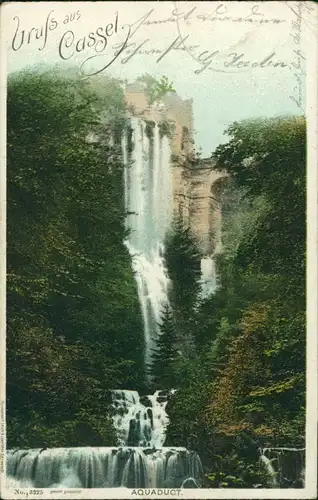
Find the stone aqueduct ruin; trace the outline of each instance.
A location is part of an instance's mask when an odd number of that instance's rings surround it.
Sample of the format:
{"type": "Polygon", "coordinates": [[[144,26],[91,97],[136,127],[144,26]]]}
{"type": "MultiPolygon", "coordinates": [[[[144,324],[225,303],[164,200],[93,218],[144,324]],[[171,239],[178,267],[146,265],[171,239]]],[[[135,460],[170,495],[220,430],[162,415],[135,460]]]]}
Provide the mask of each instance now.
{"type": "Polygon", "coordinates": [[[212,169],[212,159],[200,159],[196,156],[194,144],[193,107],[193,99],[184,100],[174,93],[167,94],[159,104],[150,106],[146,95],[142,87],[137,84],[128,84],[126,88],[126,101],[129,111],[134,115],[139,116],[145,120],[157,122],[166,121],[174,124],[174,132],[171,139],[171,143],[173,167],[173,212],[175,216],[181,217],[185,224],[190,226],[200,243],[201,249],[205,255],[212,255],[220,250],[221,244],[221,205],[217,194],[219,185],[225,174],[217,172],[212,169]]]}

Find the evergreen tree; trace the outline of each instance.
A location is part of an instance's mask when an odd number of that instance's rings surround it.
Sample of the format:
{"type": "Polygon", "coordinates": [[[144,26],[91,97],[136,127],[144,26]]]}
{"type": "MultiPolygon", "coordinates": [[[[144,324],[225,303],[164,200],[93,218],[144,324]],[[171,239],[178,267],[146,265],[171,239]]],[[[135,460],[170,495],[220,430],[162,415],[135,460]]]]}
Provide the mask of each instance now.
{"type": "Polygon", "coordinates": [[[175,306],[186,309],[193,306],[200,288],[201,270],[201,253],[195,238],[192,233],[190,227],[186,227],[181,219],[179,218],[174,221],[173,230],[167,239],[166,250],[166,259],[169,275],[173,283],[172,292],[172,296],[175,306]]]}
{"type": "Polygon", "coordinates": [[[160,326],[160,334],[159,334],[156,342],[156,346],[153,350],[152,356],[151,371],[153,379],[153,383],[156,388],[161,388],[170,389],[174,387],[175,381],[173,364],[177,354],[176,349],[176,336],[175,321],[170,306],[167,304],[164,309],[160,326]]]}
{"type": "Polygon", "coordinates": [[[185,227],[181,219],[176,219],[173,226],[173,230],[167,239],[165,256],[169,275],[171,281],[170,298],[176,323],[179,344],[184,344],[184,349],[190,346],[191,350],[193,334],[196,327],[196,308],[201,287],[201,254],[196,240],[189,227],[185,227]]]}
{"type": "Polygon", "coordinates": [[[167,239],[166,250],[165,256],[169,275],[172,283],[170,294],[171,303],[174,309],[180,316],[187,317],[189,312],[195,306],[200,289],[201,271],[201,256],[199,248],[195,239],[189,227],[185,227],[181,219],[176,219],[173,225],[173,229],[167,239]]]}

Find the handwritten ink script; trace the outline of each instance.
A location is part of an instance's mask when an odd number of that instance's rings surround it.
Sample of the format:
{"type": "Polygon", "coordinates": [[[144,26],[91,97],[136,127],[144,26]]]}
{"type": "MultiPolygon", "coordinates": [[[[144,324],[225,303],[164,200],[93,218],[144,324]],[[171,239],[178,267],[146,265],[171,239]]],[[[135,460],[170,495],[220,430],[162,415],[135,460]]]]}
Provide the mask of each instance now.
{"type": "MultiPolygon", "coordinates": [[[[64,61],[78,60],[78,56],[83,56],[80,66],[81,76],[92,76],[104,71],[115,63],[125,65],[139,56],[151,57],[157,65],[171,54],[181,51],[191,56],[194,64],[193,72],[198,75],[208,70],[229,73],[254,69],[275,68],[292,68],[297,79],[302,77],[303,67],[302,63],[304,56],[297,44],[297,40],[301,29],[301,16],[297,14],[292,34],[295,45],[293,61],[286,61],[278,55],[276,50],[269,48],[268,52],[256,57],[245,51],[235,49],[227,50],[219,46],[207,47],[198,42],[195,29],[191,34],[182,33],[184,25],[192,27],[192,23],[201,24],[212,32],[219,23],[232,23],[254,25],[280,25],[287,20],[264,15],[261,5],[247,6],[246,14],[239,16],[231,14],[230,6],[222,3],[212,8],[210,12],[203,12],[198,5],[188,9],[173,8],[167,16],[158,18],[156,8],[149,9],[138,19],[128,23],[122,23],[120,12],[116,12],[104,23],[83,35],[77,35],[76,22],[80,20],[82,15],[79,10],[70,13],[60,20],[52,9],[41,25],[27,30],[23,28],[20,18],[15,16],[15,31],[12,41],[12,49],[16,52],[26,46],[32,46],[43,52],[54,32],[54,40],[58,39],[57,47],[58,57],[64,61]],[[161,37],[156,37],[156,47],[151,35],[144,36],[145,29],[164,25],[174,25],[171,40],[160,43],[161,37]],[[56,30],[63,27],[58,36],[56,30]]],[[[303,102],[298,86],[291,97],[297,102],[303,102]]]]}
{"type": "Polygon", "coordinates": [[[152,15],[155,14],[155,9],[151,9],[144,17],[142,22],[145,26],[169,23],[176,23],[183,20],[188,22],[195,21],[200,21],[204,23],[212,23],[227,22],[253,24],[276,24],[285,23],[287,20],[276,18],[269,18],[261,11],[261,7],[258,5],[251,6],[245,16],[237,16],[231,15],[229,7],[222,3],[221,3],[209,12],[200,12],[199,8],[195,6],[185,12],[181,12],[178,8],[173,9],[172,13],[168,16],[161,19],[154,19],[152,15]]]}
{"type": "MultiPolygon", "coordinates": [[[[139,44],[133,42],[126,45],[121,62],[123,64],[127,64],[134,57],[138,55],[158,56],[155,61],[158,63],[164,59],[170,52],[177,51],[182,51],[187,52],[192,55],[198,67],[194,71],[195,74],[200,74],[207,69],[225,72],[232,69],[236,70],[246,68],[286,67],[289,66],[285,62],[277,59],[275,52],[271,52],[264,57],[256,60],[250,59],[245,53],[233,52],[227,54],[219,50],[204,50],[198,45],[194,45],[190,43],[189,35],[183,37],[179,35],[167,46],[163,48],[152,49],[150,39],[146,39],[139,44]],[[222,60],[223,69],[216,69],[212,63],[222,60]]],[[[114,48],[119,50],[120,46],[114,46],[114,48]]]]}
{"type": "Polygon", "coordinates": [[[304,82],[305,78],[306,58],[301,45],[303,25],[308,22],[305,16],[306,13],[312,13],[313,7],[307,2],[299,1],[295,6],[295,2],[290,6],[290,2],[286,2],[287,5],[292,12],[294,16],[292,23],[291,31],[290,35],[294,44],[293,53],[293,60],[290,66],[295,79],[295,84],[293,88],[293,92],[290,98],[301,111],[305,112],[304,82]]]}

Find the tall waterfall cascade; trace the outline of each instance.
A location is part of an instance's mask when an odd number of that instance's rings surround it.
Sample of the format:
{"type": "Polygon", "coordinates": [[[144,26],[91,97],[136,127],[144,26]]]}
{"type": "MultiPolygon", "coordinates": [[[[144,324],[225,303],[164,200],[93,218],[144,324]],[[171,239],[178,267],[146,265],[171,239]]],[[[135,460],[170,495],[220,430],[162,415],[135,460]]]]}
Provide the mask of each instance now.
{"type": "Polygon", "coordinates": [[[123,143],[125,198],[125,206],[128,214],[126,223],[130,233],[125,243],[131,255],[133,268],[135,275],[144,326],[145,354],[145,367],[151,366],[151,356],[159,331],[162,309],[168,301],[168,290],[169,280],[164,260],[164,241],[172,221],[172,188],[171,151],[169,139],[160,133],[160,128],[157,123],[151,126],[141,119],[132,117],[130,121],[130,134],[126,133],[123,139],[123,143]]]}

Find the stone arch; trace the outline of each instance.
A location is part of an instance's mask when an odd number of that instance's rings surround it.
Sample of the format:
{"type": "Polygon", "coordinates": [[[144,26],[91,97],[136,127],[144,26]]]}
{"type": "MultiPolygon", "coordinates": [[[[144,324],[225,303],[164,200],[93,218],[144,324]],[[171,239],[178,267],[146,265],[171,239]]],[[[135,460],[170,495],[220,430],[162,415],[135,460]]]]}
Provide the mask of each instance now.
{"type": "Polygon", "coordinates": [[[218,176],[213,180],[210,186],[210,190],[211,196],[218,200],[219,202],[221,199],[221,191],[228,179],[229,178],[227,173],[225,172],[218,172],[218,176]]]}

